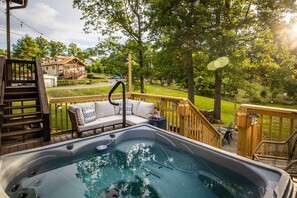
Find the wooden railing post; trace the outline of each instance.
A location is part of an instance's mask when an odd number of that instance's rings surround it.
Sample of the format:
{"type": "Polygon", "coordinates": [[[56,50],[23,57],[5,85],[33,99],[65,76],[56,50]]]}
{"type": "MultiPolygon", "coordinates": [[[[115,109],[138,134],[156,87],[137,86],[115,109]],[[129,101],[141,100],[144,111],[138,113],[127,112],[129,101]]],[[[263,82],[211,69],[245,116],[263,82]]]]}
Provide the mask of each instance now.
{"type": "Polygon", "coordinates": [[[186,137],[190,136],[189,135],[189,121],[190,115],[189,104],[179,104],[178,107],[178,112],[180,116],[180,135],[182,135],[186,137]]]}
{"type": "Polygon", "coordinates": [[[238,112],[237,115],[236,123],[238,128],[238,133],[237,150],[237,154],[246,157],[251,158],[254,150],[258,144],[262,139],[259,128],[259,125],[256,123],[252,123],[252,118],[248,115],[252,115],[252,114],[249,109],[242,107],[240,107],[238,112]]]}
{"type": "Polygon", "coordinates": [[[242,156],[246,156],[247,154],[247,119],[247,113],[243,111],[247,109],[241,109],[241,111],[237,113],[236,122],[236,124],[238,128],[238,132],[237,149],[237,154],[242,156]]]}

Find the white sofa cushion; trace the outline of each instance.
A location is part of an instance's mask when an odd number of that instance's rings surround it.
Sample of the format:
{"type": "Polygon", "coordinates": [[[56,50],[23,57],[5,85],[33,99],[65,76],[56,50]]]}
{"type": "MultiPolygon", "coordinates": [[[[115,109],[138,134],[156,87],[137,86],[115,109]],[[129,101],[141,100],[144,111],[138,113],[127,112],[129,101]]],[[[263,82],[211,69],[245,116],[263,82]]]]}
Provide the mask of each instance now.
{"type": "Polygon", "coordinates": [[[138,108],[137,113],[137,114],[135,115],[140,116],[144,118],[148,118],[151,114],[154,107],[154,103],[149,103],[141,101],[138,108]]]}
{"type": "Polygon", "coordinates": [[[127,124],[131,125],[135,125],[139,124],[148,123],[148,119],[146,118],[141,117],[133,115],[130,115],[126,117],[126,120],[127,124]]]}
{"type": "Polygon", "coordinates": [[[100,118],[104,117],[111,116],[115,115],[115,111],[113,105],[110,104],[109,101],[102,101],[98,102],[95,102],[96,112],[96,118],[100,118]]]}
{"type": "Polygon", "coordinates": [[[114,106],[114,110],[116,115],[119,114],[120,109],[119,108],[120,105],[122,100],[113,100],[114,103],[119,103],[119,105],[117,106],[114,105],[113,108],[114,106]]]}
{"type": "Polygon", "coordinates": [[[75,105],[70,105],[69,108],[71,111],[75,112],[75,113],[77,116],[78,121],[78,125],[82,126],[85,125],[84,118],[82,111],[80,107],[75,105]]]}
{"type": "Polygon", "coordinates": [[[132,104],[132,114],[136,115],[137,113],[138,108],[141,101],[135,100],[129,100],[132,104]]]}
{"type": "Polygon", "coordinates": [[[113,115],[115,116],[110,116],[97,119],[104,124],[102,125],[104,126],[109,126],[119,124],[123,123],[122,122],[122,116],[118,115],[113,115]]]}
{"type": "MultiPolygon", "coordinates": [[[[131,115],[133,112],[133,105],[132,100],[128,99],[126,99],[126,115],[131,115]]],[[[119,103],[119,106],[114,106],[116,116],[118,114],[122,115],[122,112],[123,100],[116,100],[113,102],[119,103]]]]}
{"type": "Polygon", "coordinates": [[[78,126],[78,130],[79,132],[84,131],[92,130],[97,129],[101,127],[103,127],[103,123],[98,119],[97,119],[93,121],[85,124],[84,126],[78,126]]]}

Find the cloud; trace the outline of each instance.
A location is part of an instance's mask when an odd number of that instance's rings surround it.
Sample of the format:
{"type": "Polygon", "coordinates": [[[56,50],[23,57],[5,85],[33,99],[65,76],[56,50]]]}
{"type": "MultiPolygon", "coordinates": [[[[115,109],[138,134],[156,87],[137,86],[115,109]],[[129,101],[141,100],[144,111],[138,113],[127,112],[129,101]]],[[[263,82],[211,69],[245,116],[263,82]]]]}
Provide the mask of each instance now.
{"type": "MultiPolygon", "coordinates": [[[[72,8],[72,0],[62,0],[64,1],[54,0],[50,1],[44,0],[40,0],[36,3],[34,3],[38,0],[30,0],[27,8],[23,9],[13,10],[12,12],[13,16],[11,17],[11,43],[16,43],[16,40],[21,38],[20,34],[21,35],[27,34],[33,38],[37,37],[41,35],[40,31],[47,40],[54,40],[59,41],[63,43],[68,46],[72,42],[76,43],[80,48],[84,49],[88,47],[92,47],[96,45],[98,41],[98,35],[92,34],[87,34],[83,33],[84,22],[80,20],[81,15],[81,11],[76,9],[72,8]],[[24,24],[21,26],[21,20],[24,24]],[[12,17],[14,16],[17,18],[12,17]]],[[[0,28],[5,28],[6,30],[5,24],[1,24],[0,28]]],[[[0,43],[0,48],[7,48],[2,46],[2,43],[0,43]]],[[[4,9],[4,5],[0,7],[4,9]]],[[[1,35],[2,38],[2,32],[1,35]]]]}

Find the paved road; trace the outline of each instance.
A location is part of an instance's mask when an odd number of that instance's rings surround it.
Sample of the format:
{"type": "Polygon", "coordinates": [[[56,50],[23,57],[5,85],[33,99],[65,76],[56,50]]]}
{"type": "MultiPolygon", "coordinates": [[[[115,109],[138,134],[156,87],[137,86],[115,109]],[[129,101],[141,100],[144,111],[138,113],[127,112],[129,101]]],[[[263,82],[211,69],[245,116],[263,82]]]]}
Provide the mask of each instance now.
{"type": "Polygon", "coordinates": [[[98,84],[83,85],[73,86],[69,86],[53,87],[47,87],[47,89],[76,89],[89,88],[104,87],[109,86],[113,86],[117,81],[114,79],[110,79],[108,83],[98,84]]]}

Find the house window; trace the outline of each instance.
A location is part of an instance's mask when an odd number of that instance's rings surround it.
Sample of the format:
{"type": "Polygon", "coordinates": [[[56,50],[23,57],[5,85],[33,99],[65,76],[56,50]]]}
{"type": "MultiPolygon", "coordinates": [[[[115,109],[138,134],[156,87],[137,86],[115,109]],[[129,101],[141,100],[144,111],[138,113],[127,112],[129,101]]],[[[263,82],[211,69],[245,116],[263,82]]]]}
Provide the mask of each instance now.
{"type": "Polygon", "coordinates": [[[52,70],[55,70],[55,66],[52,66],[52,70]]]}
{"type": "Polygon", "coordinates": [[[48,70],[48,67],[46,67],[46,70],[48,70]]]}

